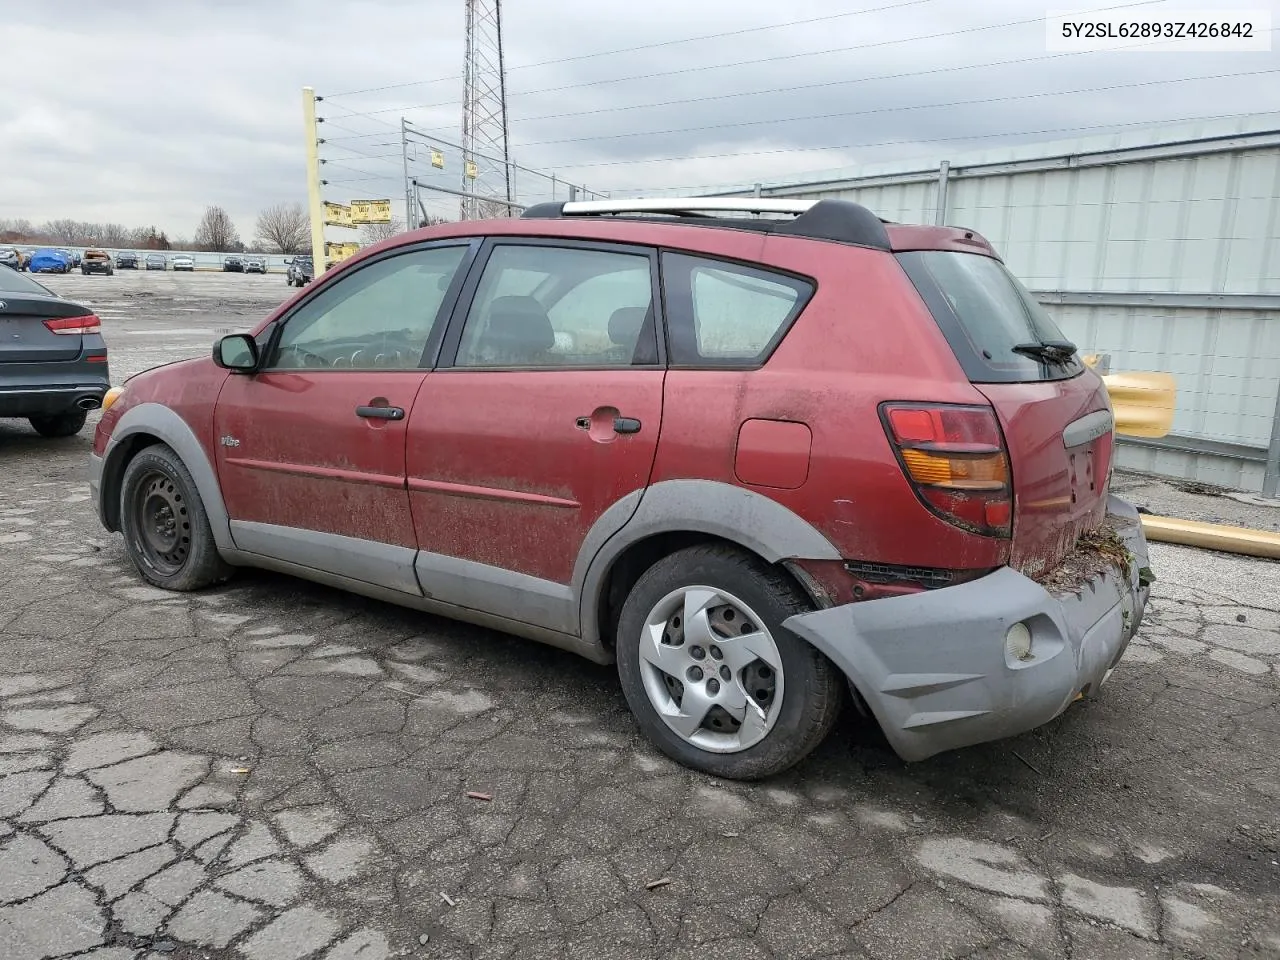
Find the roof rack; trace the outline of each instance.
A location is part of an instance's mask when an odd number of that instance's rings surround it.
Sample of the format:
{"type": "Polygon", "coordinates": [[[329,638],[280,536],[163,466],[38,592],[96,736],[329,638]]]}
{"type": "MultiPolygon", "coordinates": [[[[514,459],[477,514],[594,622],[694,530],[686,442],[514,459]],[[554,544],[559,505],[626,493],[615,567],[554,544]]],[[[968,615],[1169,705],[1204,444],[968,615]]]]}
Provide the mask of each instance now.
{"type": "Polygon", "coordinates": [[[810,209],[817,201],[807,200],[746,198],[698,198],[694,197],[620,200],[572,201],[563,204],[562,209],[565,216],[628,213],[656,213],[691,214],[699,211],[710,212],[777,213],[798,215],[810,209]]]}
{"type": "Polygon", "coordinates": [[[525,210],[521,218],[547,219],[612,216],[630,214],[649,220],[677,216],[682,224],[752,230],[853,244],[883,250],[890,250],[890,242],[882,220],[865,207],[850,201],[831,199],[812,200],[744,198],[714,198],[695,197],[644,199],[557,202],[537,204],[525,210]],[[767,213],[791,215],[793,219],[751,219],[713,216],[724,213],[767,213]]]}

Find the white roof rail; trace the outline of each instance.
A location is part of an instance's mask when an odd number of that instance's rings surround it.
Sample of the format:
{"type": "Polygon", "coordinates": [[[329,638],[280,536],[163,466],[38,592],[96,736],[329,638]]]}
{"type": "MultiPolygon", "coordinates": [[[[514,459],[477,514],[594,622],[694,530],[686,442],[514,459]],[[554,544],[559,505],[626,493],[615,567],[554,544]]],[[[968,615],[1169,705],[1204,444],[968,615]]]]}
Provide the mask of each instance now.
{"type": "Polygon", "coordinates": [[[722,212],[800,214],[807,212],[817,201],[811,200],[744,198],[669,198],[589,201],[572,201],[564,203],[562,210],[565,216],[628,213],[717,213],[722,212]]]}

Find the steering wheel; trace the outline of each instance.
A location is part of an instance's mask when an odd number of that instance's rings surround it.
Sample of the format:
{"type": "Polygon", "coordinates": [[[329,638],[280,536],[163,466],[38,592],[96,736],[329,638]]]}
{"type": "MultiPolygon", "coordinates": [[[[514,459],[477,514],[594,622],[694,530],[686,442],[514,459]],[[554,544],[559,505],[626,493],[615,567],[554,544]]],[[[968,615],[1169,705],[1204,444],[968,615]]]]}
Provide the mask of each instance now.
{"type": "Polygon", "coordinates": [[[297,360],[297,366],[306,368],[327,367],[331,365],[328,360],[303,348],[297,344],[288,346],[288,350],[293,353],[297,360]]]}

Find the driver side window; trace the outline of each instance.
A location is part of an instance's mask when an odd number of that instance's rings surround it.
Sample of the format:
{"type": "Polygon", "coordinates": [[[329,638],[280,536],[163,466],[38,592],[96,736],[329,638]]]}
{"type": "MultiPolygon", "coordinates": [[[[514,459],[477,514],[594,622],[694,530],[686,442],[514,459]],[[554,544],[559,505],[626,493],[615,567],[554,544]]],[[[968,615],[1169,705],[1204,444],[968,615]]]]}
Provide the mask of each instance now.
{"type": "Polygon", "coordinates": [[[325,368],[364,369],[417,369],[448,289],[468,247],[452,246],[413,251],[381,260],[361,268],[337,282],[298,309],[285,323],[269,369],[325,368]]]}

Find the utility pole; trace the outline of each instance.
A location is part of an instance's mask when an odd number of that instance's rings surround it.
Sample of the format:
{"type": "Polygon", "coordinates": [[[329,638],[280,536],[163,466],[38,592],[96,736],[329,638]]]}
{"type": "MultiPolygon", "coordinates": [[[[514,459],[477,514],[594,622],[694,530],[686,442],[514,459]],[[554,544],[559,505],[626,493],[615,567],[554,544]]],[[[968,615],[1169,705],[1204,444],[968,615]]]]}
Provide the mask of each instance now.
{"type": "Polygon", "coordinates": [[[408,121],[402,117],[401,122],[402,157],[405,192],[406,213],[405,218],[405,230],[414,230],[415,219],[414,215],[413,194],[409,173],[408,142],[408,121]]]}
{"type": "Polygon", "coordinates": [[[479,196],[513,201],[508,137],[508,127],[501,17],[501,0],[466,0],[466,37],[464,101],[462,128],[463,160],[462,193],[473,195],[462,198],[460,209],[462,219],[475,219],[487,213],[479,196]]]}
{"type": "Polygon", "coordinates": [[[326,269],[326,260],[323,205],[318,150],[319,143],[316,113],[316,97],[313,87],[303,87],[303,104],[306,144],[307,186],[314,278],[319,279],[326,269]]]}

